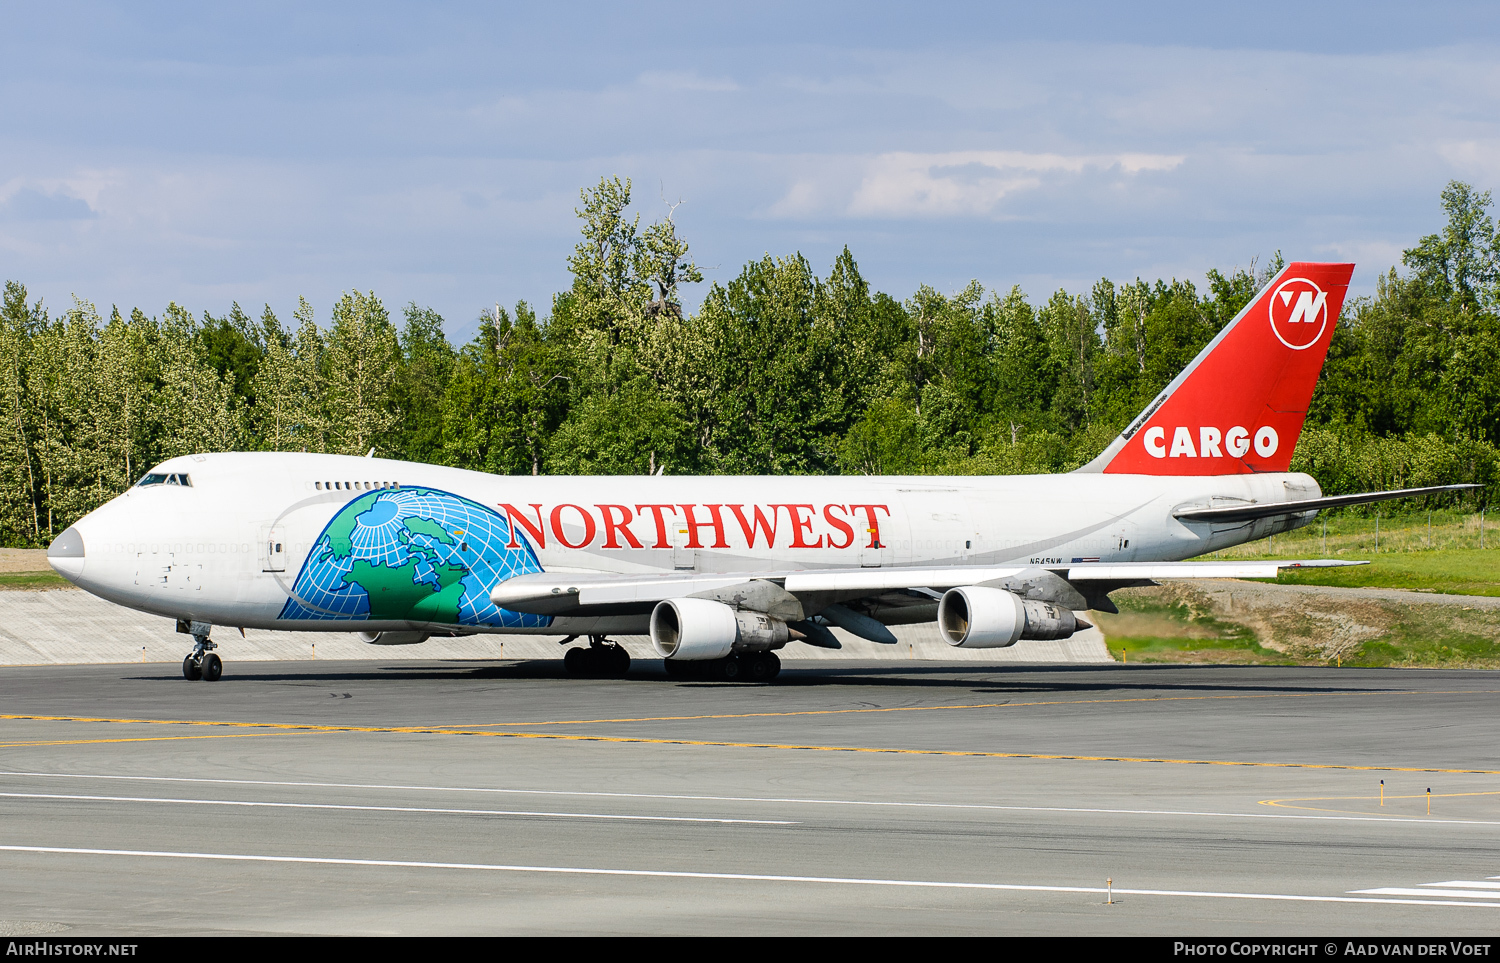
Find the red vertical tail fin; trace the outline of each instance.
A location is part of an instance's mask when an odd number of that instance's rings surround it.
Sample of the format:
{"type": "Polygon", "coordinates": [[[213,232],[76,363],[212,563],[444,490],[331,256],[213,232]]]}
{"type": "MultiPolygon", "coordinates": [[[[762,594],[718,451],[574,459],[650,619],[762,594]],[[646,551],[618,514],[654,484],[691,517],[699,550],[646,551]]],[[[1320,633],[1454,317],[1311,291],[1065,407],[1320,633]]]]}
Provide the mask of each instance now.
{"type": "Polygon", "coordinates": [[[1354,264],[1296,262],[1286,266],[1092,463],[1081,471],[1159,475],[1213,475],[1287,471],[1335,328],[1354,264]]]}

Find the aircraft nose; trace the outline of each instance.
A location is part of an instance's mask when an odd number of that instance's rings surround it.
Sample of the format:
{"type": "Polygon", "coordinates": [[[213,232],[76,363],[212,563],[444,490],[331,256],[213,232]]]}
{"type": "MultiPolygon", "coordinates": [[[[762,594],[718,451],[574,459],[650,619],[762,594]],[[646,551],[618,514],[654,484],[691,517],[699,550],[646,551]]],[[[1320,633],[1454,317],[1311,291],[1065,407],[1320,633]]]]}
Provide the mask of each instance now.
{"type": "Polygon", "coordinates": [[[82,535],[76,527],[69,527],[50,544],[47,551],[48,562],[58,573],[72,581],[76,581],[82,574],[85,562],[85,549],[82,535]]]}

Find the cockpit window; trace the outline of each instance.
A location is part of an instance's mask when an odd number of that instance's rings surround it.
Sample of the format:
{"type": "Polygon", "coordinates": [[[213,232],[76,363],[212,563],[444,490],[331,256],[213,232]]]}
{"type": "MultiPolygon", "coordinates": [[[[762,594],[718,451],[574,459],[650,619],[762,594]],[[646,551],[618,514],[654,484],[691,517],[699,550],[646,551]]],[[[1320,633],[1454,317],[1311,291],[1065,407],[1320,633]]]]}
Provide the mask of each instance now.
{"type": "Polygon", "coordinates": [[[176,485],[186,487],[192,487],[190,476],[186,473],[148,473],[137,482],[136,487],[147,487],[161,485],[176,485]]]}

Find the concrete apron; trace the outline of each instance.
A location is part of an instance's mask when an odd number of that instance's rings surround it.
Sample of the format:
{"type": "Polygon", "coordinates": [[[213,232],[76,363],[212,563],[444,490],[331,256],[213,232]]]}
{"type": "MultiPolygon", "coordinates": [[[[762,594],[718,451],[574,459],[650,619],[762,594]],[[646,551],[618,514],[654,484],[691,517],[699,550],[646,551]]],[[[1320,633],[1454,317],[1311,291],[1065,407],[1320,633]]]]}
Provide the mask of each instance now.
{"type": "MultiPolygon", "coordinates": [[[[0,591],[0,665],[85,664],[144,662],[153,663],[180,662],[192,647],[191,637],[175,632],[174,621],[137,612],[76,590],[0,591]]],[[[509,660],[560,659],[565,651],[557,637],[479,635],[461,639],[432,639],[419,645],[385,646],[364,644],[352,633],[304,633],[248,629],[243,639],[235,628],[216,627],[212,635],[225,662],[327,659],[396,660],[464,659],[509,660]]],[[[943,642],[934,623],[891,627],[899,644],[883,645],[860,640],[841,629],[832,629],[845,647],[835,651],[793,642],[779,652],[784,659],[839,659],[1001,663],[1107,663],[1112,661],[1099,628],[1090,628],[1064,641],[1022,641],[1006,649],[957,649],[943,642]]],[[[656,659],[648,638],[641,636],[617,637],[634,659],[656,659]]]]}

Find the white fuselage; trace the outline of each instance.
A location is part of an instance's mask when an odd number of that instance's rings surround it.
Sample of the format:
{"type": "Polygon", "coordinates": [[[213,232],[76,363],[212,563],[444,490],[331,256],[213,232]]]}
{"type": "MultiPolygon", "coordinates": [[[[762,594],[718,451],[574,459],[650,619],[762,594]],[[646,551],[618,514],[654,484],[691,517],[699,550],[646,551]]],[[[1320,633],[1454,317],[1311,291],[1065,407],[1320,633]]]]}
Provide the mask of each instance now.
{"type": "MultiPolygon", "coordinates": [[[[189,474],[192,484],[133,488],[76,523],[85,551],[77,558],[52,558],[54,565],[82,588],[117,603],[159,615],[227,626],[319,631],[404,631],[563,633],[643,631],[640,616],[541,619],[541,624],[467,624],[421,611],[322,618],[287,617],[299,574],[346,504],[371,492],[425,488],[458,496],[510,520],[511,548],[525,552],[528,544],[541,571],[562,573],[755,572],[932,565],[1055,565],[1083,561],[1128,562],[1182,560],[1307,524],[1311,514],[1220,524],[1178,521],[1174,508],[1292,501],[1319,496],[1318,484],[1305,474],[1275,474],[1175,477],[1084,473],[993,477],[801,476],[784,477],[504,476],[400,461],[316,454],[226,453],[175,458],[152,471],[189,474]]],[[[473,555],[473,572],[485,571],[484,546],[458,531],[445,550],[473,555]]]]}

